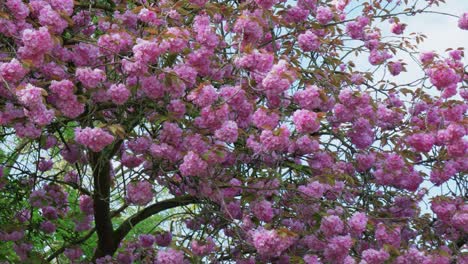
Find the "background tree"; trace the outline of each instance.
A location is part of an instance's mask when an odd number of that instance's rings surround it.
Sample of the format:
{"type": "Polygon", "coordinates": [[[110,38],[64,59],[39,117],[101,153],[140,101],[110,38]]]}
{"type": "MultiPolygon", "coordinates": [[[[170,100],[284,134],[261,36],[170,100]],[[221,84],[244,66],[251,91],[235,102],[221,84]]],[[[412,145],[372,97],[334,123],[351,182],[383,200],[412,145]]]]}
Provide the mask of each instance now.
{"type": "MultiPolygon", "coordinates": [[[[433,9],[444,1],[394,1],[304,0],[287,2],[275,0],[221,1],[138,1],[8,0],[0,2],[0,121],[1,127],[0,261],[28,263],[52,262],[61,263],[293,263],[466,263],[468,215],[467,188],[467,81],[462,48],[443,54],[419,53],[417,46],[426,35],[405,33],[407,26],[398,18],[420,14],[449,15],[433,9]],[[426,75],[409,83],[395,83],[393,77],[406,70],[402,56],[410,55],[426,75]],[[353,61],[358,57],[368,58],[370,70],[353,61]],[[420,206],[429,201],[430,209],[420,206]]],[[[468,29],[468,12],[457,18],[461,35],[468,29]]]]}

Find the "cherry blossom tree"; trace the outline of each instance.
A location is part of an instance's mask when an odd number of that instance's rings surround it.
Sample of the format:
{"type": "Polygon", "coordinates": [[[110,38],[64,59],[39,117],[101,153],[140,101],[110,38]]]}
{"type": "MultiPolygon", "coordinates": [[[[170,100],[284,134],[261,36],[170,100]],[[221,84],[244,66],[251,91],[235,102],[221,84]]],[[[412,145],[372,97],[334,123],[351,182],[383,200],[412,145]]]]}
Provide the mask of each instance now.
{"type": "Polygon", "coordinates": [[[369,263],[419,263],[430,264],[467,263],[468,218],[466,173],[468,169],[467,70],[463,63],[464,49],[455,47],[442,54],[417,49],[427,35],[413,32],[403,18],[427,13],[433,17],[453,15],[453,26],[463,35],[468,29],[468,13],[447,14],[436,10],[443,0],[308,0],[290,1],[268,0],[162,0],[5,0],[0,2],[0,263],[147,263],[170,264],[195,263],[369,263]],[[398,78],[411,60],[420,76],[407,83],[398,78]]]}

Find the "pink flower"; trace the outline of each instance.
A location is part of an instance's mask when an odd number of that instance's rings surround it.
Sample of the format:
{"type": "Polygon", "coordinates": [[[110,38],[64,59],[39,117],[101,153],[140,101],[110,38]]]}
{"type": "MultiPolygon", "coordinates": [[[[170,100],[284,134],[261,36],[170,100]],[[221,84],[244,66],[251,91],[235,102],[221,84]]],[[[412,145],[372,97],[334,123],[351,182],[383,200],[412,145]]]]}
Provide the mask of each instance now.
{"type": "Polygon", "coordinates": [[[105,73],[101,70],[100,69],[96,69],[92,70],[91,68],[87,67],[83,68],[77,68],[76,71],[75,75],[77,79],[78,80],[82,83],[84,87],[89,89],[91,88],[95,88],[100,84],[101,84],[105,81],[106,77],[105,73]]]}
{"type": "Polygon", "coordinates": [[[19,101],[27,107],[24,111],[25,115],[34,123],[40,126],[43,126],[51,123],[55,116],[54,111],[47,109],[45,103],[44,105],[42,96],[45,92],[45,90],[41,88],[36,87],[30,84],[28,84],[25,88],[16,92],[18,97],[19,101]]]}
{"type": "Polygon", "coordinates": [[[183,162],[179,167],[180,172],[182,176],[202,176],[206,174],[208,168],[208,164],[203,160],[201,159],[199,155],[192,151],[190,151],[183,157],[183,162]]]}
{"type": "Polygon", "coordinates": [[[156,13],[145,8],[141,9],[138,15],[138,20],[139,18],[142,22],[149,23],[155,25],[157,25],[159,20],[158,21],[157,15],[156,13]]]}
{"type": "Polygon", "coordinates": [[[416,151],[423,152],[429,152],[432,148],[435,142],[435,138],[434,135],[427,133],[418,133],[407,137],[406,140],[410,146],[411,145],[416,151]]]}
{"type": "Polygon", "coordinates": [[[257,202],[256,202],[252,205],[251,209],[253,213],[258,219],[262,221],[269,222],[273,219],[274,215],[274,210],[272,207],[272,203],[268,201],[264,200],[261,201],[257,202]]]}
{"type": "Polygon", "coordinates": [[[262,84],[266,91],[275,94],[281,93],[288,89],[295,79],[296,77],[294,73],[289,69],[288,63],[284,60],[280,60],[277,64],[274,65],[270,71],[265,77],[262,81],[262,84]]]}
{"type": "Polygon", "coordinates": [[[41,27],[37,30],[31,29],[27,29],[23,31],[22,35],[22,39],[24,46],[25,52],[29,54],[31,53],[38,54],[44,54],[51,51],[54,45],[51,35],[46,27],[41,27]]]}
{"type": "Polygon", "coordinates": [[[141,88],[144,93],[148,98],[153,99],[157,99],[161,98],[164,94],[164,87],[160,81],[159,80],[157,76],[152,76],[148,77],[143,77],[141,80],[141,88]]]}
{"type": "Polygon", "coordinates": [[[308,196],[313,198],[320,199],[323,195],[325,191],[325,187],[319,182],[317,181],[313,181],[315,182],[310,183],[305,186],[300,186],[299,185],[298,190],[308,196]]]}
{"type": "Polygon", "coordinates": [[[318,131],[320,127],[320,124],[316,113],[308,110],[298,110],[294,112],[293,117],[293,121],[296,127],[296,130],[300,133],[312,133],[318,131]]]}
{"type": "Polygon", "coordinates": [[[7,0],[5,3],[9,10],[10,10],[17,20],[22,20],[26,18],[29,14],[29,9],[27,5],[21,0],[7,0]]]}
{"type": "Polygon", "coordinates": [[[289,129],[285,126],[283,126],[278,129],[274,131],[270,130],[263,130],[260,136],[260,140],[263,145],[262,147],[267,151],[275,151],[282,152],[287,150],[289,146],[290,142],[290,133],[289,129]]]}
{"type": "Polygon", "coordinates": [[[373,65],[378,65],[383,63],[388,59],[392,57],[386,50],[380,51],[376,49],[375,49],[371,51],[369,57],[369,62],[373,65]]]}
{"type": "Polygon", "coordinates": [[[318,36],[311,31],[309,30],[304,33],[299,35],[298,38],[298,42],[299,46],[302,50],[306,52],[311,51],[315,51],[319,50],[321,43],[321,42],[318,36]]]}
{"type": "Polygon", "coordinates": [[[369,18],[365,17],[358,17],[355,21],[349,22],[346,26],[346,33],[353,39],[363,39],[364,37],[364,27],[368,25],[369,23],[369,18]]]}
{"type": "Polygon", "coordinates": [[[375,237],[377,241],[381,244],[389,244],[397,248],[400,246],[401,238],[401,228],[399,227],[390,228],[385,226],[383,223],[379,223],[375,231],[375,237]]]}
{"type": "Polygon", "coordinates": [[[125,151],[122,153],[121,160],[122,165],[123,165],[128,168],[135,168],[141,165],[145,160],[143,157],[130,154],[125,151]]]}
{"type": "Polygon", "coordinates": [[[207,237],[206,241],[193,240],[190,245],[193,253],[198,256],[203,256],[207,255],[213,251],[215,247],[215,244],[212,238],[211,237],[207,237]]]}
{"type": "Polygon", "coordinates": [[[268,257],[273,257],[281,255],[282,252],[291,246],[294,242],[295,238],[288,235],[280,236],[276,230],[267,230],[263,228],[259,228],[250,232],[250,236],[251,234],[252,243],[255,248],[260,255],[268,257]]]}
{"type": "Polygon", "coordinates": [[[339,234],[343,231],[344,227],[344,225],[342,221],[339,217],[335,215],[330,215],[332,216],[327,216],[323,218],[322,217],[320,228],[324,235],[328,237],[339,234]]]}
{"type": "Polygon", "coordinates": [[[211,85],[203,85],[203,86],[194,90],[188,95],[187,99],[193,101],[195,105],[199,106],[200,107],[205,107],[210,105],[214,103],[218,98],[218,94],[215,88],[211,85]]]}
{"type": "Polygon", "coordinates": [[[40,228],[43,231],[47,234],[50,234],[55,232],[56,231],[56,227],[52,222],[48,221],[45,221],[41,223],[40,228]]]}
{"type": "Polygon", "coordinates": [[[353,244],[353,242],[352,238],[348,235],[344,236],[336,236],[330,239],[328,242],[324,251],[324,255],[326,259],[328,259],[330,263],[341,263],[346,257],[353,244]]]}
{"type": "Polygon", "coordinates": [[[169,248],[165,250],[159,250],[157,254],[157,262],[155,263],[162,264],[181,264],[185,263],[184,260],[184,255],[182,251],[177,250],[170,248],[169,248]]]}
{"type": "Polygon", "coordinates": [[[463,13],[460,17],[458,21],[458,24],[459,28],[464,30],[468,30],[468,12],[464,12],[466,13],[463,13]]]}
{"type": "Polygon", "coordinates": [[[140,181],[138,182],[129,184],[127,187],[127,194],[126,199],[129,203],[141,206],[145,205],[152,201],[152,200],[154,196],[153,191],[153,186],[147,181],[140,181]]]}
{"type": "Polygon", "coordinates": [[[162,232],[155,235],[155,241],[158,246],[165,247],[169,246],[172,240],[172,234],[169,232],[162,232]]]}
{"type": "Polygon", "coordinates": [[[385,262],[390,256],[389,253],[386,252],[382,250],[369,249],[362,251],[362,257],[366,264],[381,264],[385,262]]]}
{"type": "Polygon", "coordinates": [[[330,22],[333,18],[333,13],[329,7],[325,6],[319,6],[317,9],[316,19],[320,24],[324,25],[330,22]]]}
{"type": "Polygon", "coordinates": [[[466,233],[467,231],[468,233],[468,212],[458,212],[452,217],[451,221],[452,225],[466,233]]]}
{"type": "Polygon", "coordinates": [[[298,6],[295,6],[288,9],[287,8],[287,12],[285,16],[285,20],[288,22],[293,23],[297,23],[302,22],[306,20],[310,12],[308,9],[305,9],[298,6]]]}
{"type": "Polygon", "coordinates": [[[130,92],[124,84],[113,84],[107,91],[108,96],[111,98],[112,102],[118,105],[122,105],[127,101],[131,94],[130,92]]]}
{"type": "Polygon", "coordinates": [[[453,69],[447,65],[443,64],[438,64],[427,71],[428,76],[429,75],[431,83],[439,89],[442,89],[450,86],[455,84],[460,81],[460,76],[456,73],[454,69],[453,69]]]}
{"type": "Polygon", "coordinates": [[[48,160],[44,159],[41,158],[41,159],[38,164],[38,170],[44,172],[49,170],[52,169],[53,165],[54,164],[52,160],[48,160]]]}
{"type": "Polygon", "coordinates": [[[28,84],[25,88],[18,91],[16,93],[20,102],[25,105],[28,106],[32,107],[39,104],[42,104],[43,100],[44,89],[28,84]]]}
{"type": "Polygon", "coordinates": [[[217,34],[215,33],[210,24],[210,17],[207,15],[197,15],[194,19],[193,26],[192,24],[193,29],[196,34],[196,40],[201,44],[209,48],[215,48],[219,43],[219,38],[217,34]]]}
{"type": "Polygon", "coordinates": [[[81,211],[87,215],[92,215],[94,212],[93,198],[87,195],[81,195],[79,199],[79,206],[81,211]]]}
{"type": "Polygon", "coordinates": [[[12,59],[9,63],[6,63],[0,64],[0,78],[3,78],[5,81],[15,83],[20,81],[28,72],[28,70],[24,68],[20,62],[16,59],[12,59]]]}
{"type": "Polygon", "coordinates": [[[147,248],[152,247],[156,240],[154,236],[149,234],[141,234],[139,237],[139,241],[142,247],[146,247],[147,248]]]}
{"type": "Polygon", "coordinates": [[[403,70],[403,64],[400,62],[389,62],[388,65],[389,70],[392,75],[395,76],[399,75],[403,70]]]}
{"type": "Polygon", "coordinates": [[[279,115],[273,112],[269,112],[266,108],[260,107],[254,113],[252,117],[252,121],[255,126],[259,128],[266,129],[273,129],[278,125],[279,119],[279,115]]]}
{"type": "Polygon", "coordinates": [[[421,62],[425,64],[433,61],[434,57],[435,57],[435,53],[432,51],[428,51],[430,52],[423,52],[420,54],[420,58],[421,62]]]}
{"type": "Polygon", "coordinates": [[[246,54],[239,58],[236,58],[235,63],[236,66],[242,68],[248,69],[254,71],[262,72],[266,72],[270,70],[273,65],[274,57],[270,53],[263,51],[254,50],[252,53],[246,54]]]}
{"type": "Polygon", "coordinates": [[[76,142],[89,148],[95,152],[99,152],[112,143],[114,139],[112,135],[100,128],[93,128],[87,127],[83,129],[79,128],[75,129],[75,138],[76,142]]]}
{"type": "Polygon", "coordinates": [[[320,88],[316,86],[309,86],[304,90],[299,90],[295,93],[293,97],[295,102],[302,108],[309,110],[313,110],[321,107],[322,101],[320,97],[320,88]]]}
{"type": "Polygon", "coordinates": [[[227,143],[233,143],[237,141],[238,135],[238,127],[236,122],[234,121],[228,121],[224,122],[221,128],[215,131],[215,137],[220,140],[224,141],[227,143]]]}
{"type": "Polygon", "coordinates": [[[142,64],[151,63],[155,63],[161,54],[164,53],[167,48],[158,43],[157,41],[153,40],[149,40],[137,39],[137,43],[132,49],[135,58],[138,63],[144,63],[142,64]]]}
{"type": "Polygon", "coordinates": [[[71,16],[73,12],[74,6],[74,1],[72,0],[49,0],[47,1],[55,10],[59,11],[64,12],[66,15],[71,16]]]}
{"type": "Polygon", "coordinates": [[[277,3],[278,3],[278,0],[255,0],[255,1],[259,7],[266,9],[270,9],[271,7],[277,3]]]}
{"type": "Polygon", "coordinates": [[[202,7],[205,6],[205,5],[208,0],[189,0],[190,2],[191,3],[198,6],[202,7]]]}
{"type": "Polygon", "coordinates": [[[318,258],[316,255],[305,255],[303,259],[304,259],[305,264],[322,264],[322,263],[318,258]]]}
{"type": "Polygon", "coordinates": [[[366,215],[364,213],[358,212],[353,215],[348,222],[348,224],[351,230],[352,231],[357,234],[361,234],[366,228],[367,223],[368,219],[366,215]]]}
{"type": "Polygon", "coordinates": [[[75,88],[74,84],[68,80],[63,80],[58,82],[56,81],[52,81],[50,87],[51,92],[52,90],[52,96],[49,96],[49,100],[53,102],[56,106],[62,112],[65,117],[75,118],[84,112],[84,104],[80,103],[76,95],[74,94],[75,88]]]}
{"type": "Polygon", "coordinates": [[[403,34],[404,31],[407,26],[406,24],[400,23],[392,23],[391,28],[391,32],[397,35],[403,34]]]}
{"type": "Polygon", "coordinates": [[[76,248],[69,248],[65,249],[64,254],[68,259],[73,260],[79,259],[84,255],[82,249],[78,247],[74,247],[76,248]]]}
{"type": "Polygon", "coordinates": [[[46,26],[50,28],[54,33],[61,34],[68,26],[68,22],[60,16],[57,12],[52,9],[50,5],[47,5],[41,9],[39,16],[39,21],[42,26],[46,26]]]}
{"type": "Polygon", "coordinates": [[[118,32],[114,33],[107,34],[100,36],[97,43],[100,48],[101,52],[107,55],[113,55],[122,51],[124,51],[128,50],[131,46],[133,42],[132,36],[125,32],[118,32]]]}

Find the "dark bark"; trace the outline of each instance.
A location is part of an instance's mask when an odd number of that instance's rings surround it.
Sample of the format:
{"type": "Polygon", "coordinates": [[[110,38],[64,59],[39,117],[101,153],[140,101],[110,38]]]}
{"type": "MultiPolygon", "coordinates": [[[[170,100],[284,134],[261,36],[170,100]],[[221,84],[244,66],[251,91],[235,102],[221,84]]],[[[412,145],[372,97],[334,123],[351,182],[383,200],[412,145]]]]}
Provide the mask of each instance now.
{"type": "Polygon", "coordinates": [[[112,224],[110,209],[110,161],[103,158],[103,155],[99,153],[91,153],[91,162],[93,169],[94,192],[93,196],[94,208],[95,225],[98,238],[98,243],[96,251],[93,257],[93,261],[98,258],[113,254],[116,250],[118,245],[115,242],[113,234],[114,232],[112,224]]]}
{"type": "Polygon", "coordinates": [[[132,216],[128,218],[116,229],[114,237],[119,244],[131,230],[135,225],[148,218],[165,210],[182,206],[190,204],[200,203],[200,200],[192,196],[186,195],[187,196],[182,196],[162,201],[149,206],[141,211],[132,216]]]}
{"type": "Polygon", "coordinates": [[[112,257],[117,250],[120,243],[135,225],[153,215],[165,210],[199,202],[201,201],[192,196],[182,196],[162,201],[154,204],[146,208],[127,219],[114,231],[112,221],[113,215],[110,210],[110,197],[111,187],[110,170],[111,166],[110,159],[119,149],[122,141],[118,141],[112,148],[107,155],[103,152],[97,153],[90,153],[90,162],[92,167],[93,173],[94,190],[93,197],[94,207],[95,227],[98,238],[97,248],[92,259],[93,263],[97,259],[108,255],[112,257]]]}

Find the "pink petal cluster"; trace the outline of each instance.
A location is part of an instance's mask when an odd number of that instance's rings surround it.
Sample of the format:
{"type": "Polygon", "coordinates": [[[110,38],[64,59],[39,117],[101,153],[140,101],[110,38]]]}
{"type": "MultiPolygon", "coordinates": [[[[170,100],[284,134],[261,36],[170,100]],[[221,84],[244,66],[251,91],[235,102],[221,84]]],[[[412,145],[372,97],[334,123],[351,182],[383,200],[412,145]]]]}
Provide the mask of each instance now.
{"type": "Polygon", "coordinates": [[[75,86],[71,81],[67,80],[63,80],[61,81],[52,81],[50,87],[53,97],[53,101],[57,108],[62,112],[64,116],[71,118],[75,118],[84,112],[85,104],[78,102],[78,97],[74,94],[75,90],[75,86]]]}
{"type": "Polygon", "coordinates": [[[223,123],[222,127],[215,131],[215,137],[218,139],[227,143],[233,143],[237,141],[238,135],[238,127],[236,122],[234,121],[227,121],[223,123]]]}
{"type": "Polygon", "coordinates": [[[18,51],[20,54],[22,59],[26,59],[30,60],[34,63],[38,63],[42,61],[45,54],[51,52],[54,46],[54,43],[51,35],[46,27],[41,27],[37,30],[31,29],[27,29],[22,32],[22,36],[23,46],[18,51]]]}
{"type": "Polygon", "coordinates": [[[316,18],[319,23],[323,25],[324,25],[330,22],[333,18],[333,13],[331,9],[329,7],[325,6],[319,6],[317,9],[316,14],[316,18]]]}
{"type": "Polygon", "coordinates": [[[294,237],[287,236],[280,236],[276,230],[267,230],[263,228],[259,228],[250,232],[252,243],[255,248],[259,254],[264,256],[273,257],[278,256],[291,245],[294,241],[294,237]]]}
{"type": "Polygon", "coordinates": [[[402,23],[392,23],[391,28],[391,32],[397,35],[399,35],[403,34],[404,31],[407,26],[406,24],[402,23]]]}
{"type": "Polygon", "coordinates": [[[147,181],[140,181],[138,182],[129,184],[127,187],[127,194],[126,199],[129,203],[141,206],[143,206],[151,202],[154,197],[153,188],[152,184],[147,181]]]}
{"type": "Polygon", "coordinates": [[[320,122],[318,121],[318,117],[316,113],[308,110],[298,110],[294,112],[293,117],[293,121],[297,131],[300,133],[312,133],[318,131],[320,127],[320,122]]]}
{"type": "Polygon", "coordinates": [[[275,214],[271,202],[265,200],[261,200],[263,201],[256,202],[252,205],[251,209],[253,213],[259,220],[267,222],[270,222],[273,218],[275,214]]]}
{"type": "Polygon", "coordinates": [[[183,157],[183,162],[179,167],[180,172],[182,176],[202,176],[206,174],[208,167],[208,165],[199,155],[192,151],[190,151],[183,157]]]}
{"type": "Polygon", "coordinates": [[[255,1],[259,7],[266,9],[270,9],[271,7],[277,3],[278,3],[278,0],[255,0],[255,1]]]}
{"type": "Polygon", "coordinates": [[[170,248],[169,249],[163,250],[159,250],[157,254],[157,258],[156,263],[161,264],[184,264],[185,262],[183,253],[184,252],[170,248]]]}
{"type": "Polygon", "coordinates": [[[439,89],[447,88],[447,87],[455,85],[460,79],[459,75],[455,72],[456,71],[447,65],[443,64],[439,64],[435,66],[426,71],[428,75],[429,75],[431,83],[439,89]]]}
{"type": "Polygon", "coordinates": [[[114,137],[112,135],[100,128],[93,128],[87,127],[83,129],[79,128],[75,128],[75,138],[76,142],[89,148],[94,152],[98,152],[102,151],[105,147],[109,145],[114,141],[114,137]]]}
{"type": "Polygon", "coordinates": [[[43,94],[45,94],[45,90],[41,88],[28,84],[25,88],[20,90],[16,92],[18,99],[25,107],[24,112],[27,117],[29,117],[32,122],[40,126],[43,126],[51,123],[55,116],[54,111],[50,109],[47,109],[43,99],[43,94]]]}
{"type": "Polygon", "coordinates": [[[88,67],[83,67],[85,68],[77,68],[76,71],[75,75],[78,81],[82,83],[84,87],[90,89],[95,88],[99,85],[103,83],[105,81],[106,77],[105,73],[102,70],[98,69],[92,69],[88,67]]]}
{"type": "Polygon", "coordinates": [[[302,50],[306,52],[311,51],[318,51],[320,47],[321,43],[320,38],[310,30],[309,30],[304,33],[299,35],[298,38],[298,42],[299,46],[302,50]]]}
{"type": "Polygon", "coordinates": [[[127,87],[123,84],[114,84],[107,90],[107,94],[111,100],[111,101],[117,105],[123,105],[129,98],[131,94],[127,87]]]}
{"type": "Polygon", "coordinates": [[[298,190],[305,194],[305,195],[313,198],[320,199],[323,195],[325,191],[324,185],[317,181],[314,181],[304,186],[304,185],[298,187],[298,190]]]}
{"type": "Polygon", "coordinates": [[[468,12],[464,12],[466,13],[463,13],[460,17],[458,21],[458,26],[459,28],[464,30],[468,30],[468,12]]]}
{"type": "Polygon", "coordinates": [[[346,33],[353,39],[363,39],[364,37],[364,29],[369,23],[369,18],[365,17],[358,17],[356,20],[351,22],[347,23],[346,28],[346,33]]]}
{"type": "Polygon", "coordinates": [[[422,152],[429,152],[432,148],[435,143],[435,136],[429,133],[419,133],[408,136],[406,139],[407,143],[411,146],[417,151],[422,152]]]}
{"type": "Polygon", "coordinates": [[[348,224],[352,232],[357,234],[361,234],[366,228],[368,220],[367,216],[363,213],[359,212],[357,213],[356,213],[349,219],[348,224]]]}
{"type": "Polygon", "coordinates": [[[28,72],[29,71],[25,68],[23,66],[17,59],[12,59],[10,62],[6,63],[1,63],[0,66],[0,78],[8,82],[16,83],[20,81],[28,72]]]}

